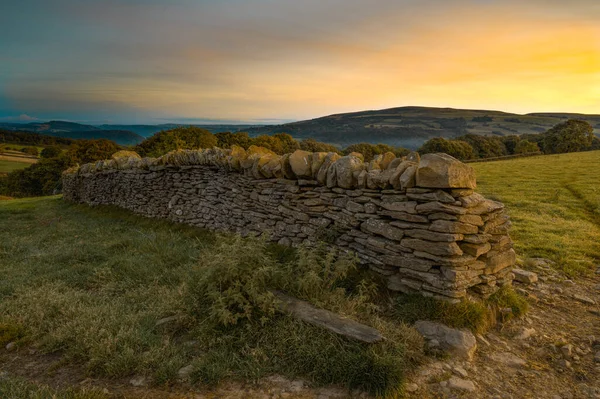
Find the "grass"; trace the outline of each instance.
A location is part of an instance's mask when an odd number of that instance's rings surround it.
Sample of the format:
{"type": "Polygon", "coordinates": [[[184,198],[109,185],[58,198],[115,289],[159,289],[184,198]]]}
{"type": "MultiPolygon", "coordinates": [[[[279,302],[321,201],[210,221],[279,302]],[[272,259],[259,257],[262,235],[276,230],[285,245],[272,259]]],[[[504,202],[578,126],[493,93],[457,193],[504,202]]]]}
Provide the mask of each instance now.
{"type": "Polygon", "coordinates": [[[598,172],[600,168],[600,151],[574,153],[542,156],[502,161],[469,164],[476,169],[478,184],[478,191],[490,198],[497,199],[505,204],[513,222],[511,233],[517,253],[522,257],[541,257],[553,260],[562,271],[572,277],[592,272],[600,262],[600,185],[598,181],[598,172]]]}
{"type": "Polygon", "coordinates": [[[405,324],[385,318],[370,300],[372,284],[352,272],[352,259],[333,257],[319,251],[293,251],[258,240],[242,240],[234,236],[218,235],[186,226],[145,219],[114,208],[92,208],[64,203],[59,196],[0,202],[0,323],[4,341],[13,340],[19,345],[34,345],[42,352],[61,354],[65,362],[81,363],[88,375],[115,378],[147,374],[156,385],[169,385],[177,381],[177,370],[188,365],[193,365],[192,382],[203,385],[213,385],[228,379],[251,381],[274,373],[305,378],[316,384],[334,383],[375,393],[393,395],[401,391],[403,376],[419,360],[422,344],[420,337],[405,324]],[[382,331],[388,340],[374,345],[362,344],[274,312],[267,288],[283,289],[299,297],[374,326],[382,331]],[[165,325],[157,325],[157,320],[176,316],[165,325]]]}
{"type": "MultiPolygon", "coordinates": [[[[22,169],[24,169],[30,166],[31,166],[31,162],[20,162],[12,160],[4,159],[0,159],[0,174],[5,173],[9,173],[15,170],[22,169]]],[[[16,158],[11,158],[14,159],[16,158]]]]}
{"type": "Polygon", "coordinates": [[[393,309],[395,317],[405,323],[411,324],[419,320],[427,320],[436,321],[454,328],[466,328],[475,333],[484,333],[494,326],[498,320],[507,321],[514,317],[519,317],[525,314],[528,308],[528,302],[509,287],[503,287],[489,298],[481,302],[471,301],[465,301],[455,304],[417,295],[402,295],[397,298],[393,309]],[[502,311],[510,307],[510,312],[502,311]]]}
{"type": "Polygon", "coordinates": [[[107,399],[108,396],[96,390],[85,390],[67,389],[57,390],[46,386],[34,384],[21,379],[4,377],[0,376],[0,397],[10,399],[53,399],[57,398],[64,399],[107,399]]]}

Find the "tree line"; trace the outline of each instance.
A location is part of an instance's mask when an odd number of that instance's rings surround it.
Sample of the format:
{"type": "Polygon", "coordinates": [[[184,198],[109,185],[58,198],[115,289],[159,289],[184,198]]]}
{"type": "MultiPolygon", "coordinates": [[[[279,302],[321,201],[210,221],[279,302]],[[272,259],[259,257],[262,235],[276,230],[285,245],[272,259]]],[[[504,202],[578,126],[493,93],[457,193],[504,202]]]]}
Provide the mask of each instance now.
{"type": "Polygon", "coordinates": [[[569,120],[553,127],[544,133],[502,136],[484,136],[472,134],[467,134],[454,139],[436,138],[430,139],[419,148],[418,152],[424,154],[428,153],[443,152],[453,156],[458,159],[465,160],[492,158],[504,156],[539,152],[547,154],[574,152],[600,149],[600,139],[593,134],[593,128],[588,122],[579,120],[569,120]]]}
{"type": "MultiPolygon", "coordinates": [[[[19,138],[21,144],[36,145],[48,145],[42,152],[40,161],[24,169],[11,172],[5,177],[0,177],[0,194],[17,197],[50,195],[61,191],[61,175],[63,170],[73,166],[110,158],[112,154],[124,148],[107,139],[92,140],[75,140],[51,137],[36,134],[7,131],[0,131],[0,143],[19,138]],[[65,149],[60,146],[68,143],[69,147],[65,149]]],[[[334,152],[344,155],[354,152],[362,153],[366,162],[371,161],[376,155],[391,152],[399,157],[408,154],[410,150],[385,144],[360,143],[351,145],[343,149],[311,139],[297,141],[290,134],[282,133],[252,137],[244,132],[231,133],[227,132],[213,134],[205,129],[189,126],[159,132],[131,148],[144,157],[158,157],[174,150],[220,147],[227,148],[237,145],[247,149],[252,145],[264,147],[278,154],[290,153],[299,149],[312,152],[334,152]]],[[[444,152],[462,160],[490,158],[523,153],[542,152],[547,154],[600,149],[600,139],[594,136],[592,126],[584,121],[570,120],[553,127],[545,133],[537,134],[512,135],[503,137],[468,134],[453,139],[433,138],[424,143],[418,152],[423,153],[444,152]]]]}

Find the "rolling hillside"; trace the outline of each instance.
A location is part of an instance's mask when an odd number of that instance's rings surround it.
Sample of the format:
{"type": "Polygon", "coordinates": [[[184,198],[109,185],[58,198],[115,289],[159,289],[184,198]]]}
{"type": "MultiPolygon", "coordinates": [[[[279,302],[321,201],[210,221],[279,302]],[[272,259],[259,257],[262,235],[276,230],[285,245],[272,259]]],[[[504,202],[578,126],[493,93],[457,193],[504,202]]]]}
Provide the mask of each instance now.
{"type": "MultiPolygon", "coordinates": [[[[152,136],[156,133],[164,130],[168,130],[183,126],[190,126],[187,124],[180,124],[168,123],[170,124],[148,125],[102,125],[96,126],[102,129],[109,130],[125,130],[133,132],[141,136],[146,137],[152,136]]],[[[194,124],[193,126],[208,130],[212,133],[245,131],[256,126],[254,125],[228,124],[194,124]]]]}
{"type": "Polygon", "coordinates": [[[49,136],[76,139],[109,139],[121,145],[134,145],[144,140],[145,138],[129,130],[104,129],[94,126],[62,121],[49,121],[51,122],[22,124],[14,123],[0,123],[0,128],[16,131],[23,131],[32,132],[49,136]]]}
{"type": "Polygon", "coordinates": [[[600,115],[592,115],[557,113],[543,113],[522,115],[495,111],[421,107],[401,107],[390,109],[337,114],[319,118],[280,125],[266,126],[248,129],[250,136],[282,132],[289,133],[297,139],[311,138],[344,147],[359,142],[383,143],[415,149],[428,139],[438,137],[452,138],[470,133],[484,135],[496,135],[501,136],[544,132],[553,126],[570,118],[583,119],[594,125],[596,135],[600,133],[600,115]]]}

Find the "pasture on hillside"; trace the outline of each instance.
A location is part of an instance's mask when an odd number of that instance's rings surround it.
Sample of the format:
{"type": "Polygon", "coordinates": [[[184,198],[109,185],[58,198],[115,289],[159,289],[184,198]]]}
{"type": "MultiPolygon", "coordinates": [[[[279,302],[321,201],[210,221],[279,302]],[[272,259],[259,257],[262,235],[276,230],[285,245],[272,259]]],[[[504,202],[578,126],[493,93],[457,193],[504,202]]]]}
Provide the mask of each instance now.
{"type": "Polygon", "coordinates": [[[31,162],[22,162],[19,160],[14,161],[17,158],[11,157],[0,156],[0,174],[10,173],[15,170],[22,169],[26,168],[31,165],[31,162]]]}
{"type": "Polygon", "coordinates": [[[511,217],[513,225],[511,232],[517,254],[524,258],[531,257],[543,257],[557,262],[558,267],[570,276],[591,273],[600,262],[600,181],[598,175],[600,171],[600,151],[573,153],[541,156],[483,163],[472,163],[477,175],[478,191],[490,198],[499,200],[505,204],[511,217]]]}

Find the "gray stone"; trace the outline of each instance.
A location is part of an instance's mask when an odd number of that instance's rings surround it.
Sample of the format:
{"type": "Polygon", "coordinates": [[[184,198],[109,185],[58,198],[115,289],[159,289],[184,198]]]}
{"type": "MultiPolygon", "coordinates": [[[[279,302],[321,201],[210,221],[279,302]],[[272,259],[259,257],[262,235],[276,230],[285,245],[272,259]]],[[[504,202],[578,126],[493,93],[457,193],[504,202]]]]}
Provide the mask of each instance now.
{"type": "Polygon", "coordinates": [[[450,242],[454,242],[459,241],[463,239],[463,235],[459,234],[443,233],[436,232],[428,230],[418,229],[410,229],[404,231],[405,236],[427,240],[431,241],[450,242]]]}
{"type": "Polygon", "coordinates": [[[444,220],[435,220],[430,224],[429,230],[443,233],[464,234],[477,234],[478,230],[477,226],[475,226],[459,222],[448,221],[444,220]]]}
{"type": "Polygon", "coordinates": [[[421,201],[437,201],[443,203],[454,203],[455,201],[454,197],[444,191],[440,190],[434,190],[436,191],[425,193],[407,193],[407,196],[409,199],[421,201]]]}
{"type": "Polygon", "coordinates": [[[406,202],[381,202],[379,205],[383,208],[390,211],[400,212],[404,212],[414,214],[416,214],[416,210],[417,202],[411,201],[406,202]]]}
{"type": "Polygon", "coordinates": [[[305,151],[301,150],[297,150],[289,156],[289,163],[294,174],[299,178],[312,178],[312,162],[311,157],[312,153],[305,151]]]}
{"type": "Polygon", "coordinates": [[[526,361],[519,357],[509,352],[501,352],[499,353],[495,353],[491,354],[490,358],[494,361],[505,365],[511,367],[516,368],[520,368],[526,365],[526,361]]]}
{"type": "Polygon", "coordinates": [[[129,383],[133,386],[136,387],[143,387],[147,385],[148,385],[148,383],[145,376],[137,376],[130,379],[129,383]]]}
{"type": "Polygon", "coordinates": [[[456,390],[468,392],[472,392],[476,391],[476,389],[475,385],[472,381],[463,379],[456,377],[451,377],[448,381],[448,388],[456,390]]]}
{"type": "Polygon", "coordinates": [[[381,259],[385,264],[392,265],[401,268],[408,268],[413,270],[426,272],[435,264],[431,261],[422,259],[414,257],[394,255],[389,255],[387,256],[382,256],[381,259]]]}
{"type": "Polygon", "coordinates": [[[188,365],[179,369],[177,374],[179,379],[188,379],[191,374],[194,370],[194,369],[193,365],[188,365]]]}
{"type": "Polygon", "coordinates": [[[475,173],[473,168],[446,154],[440,153],[434,154],[426,154],[421,158],[416,175],[416,185],[419,187],[444,188],[467,188],[474,189],[476,185],[475,173]]]}
{"type": "Polygon", "coordinates": [[[329,311],[317,308],[307,302],[294,298],[277,291],[272,291],[276,298],[281,301],[278,307],[281,311],[288,313],[301,320],[347,337],[368,343],[375,343],[385,339],[379,331],[371,327],[359,323],[355,321],[338,315],[329,311]]]}
{"type": "Polygon", "coordinates": [[[452,205],[445,204],[440,202],[428,202],[416,206],[416,212],[421,214],[444,213],[454,215],[463,215],[468,211],[464,208],[452,205]]]}
{"type": "Polygon", "coordinates": [[[401,240],[401,245],[414,250],[430,253],[435,255],[450,256],[458,255],[462,255],[463,253],[459,246],[454,242],[448,242],[430,241],[412,238],[405,238],[401,240]]]}
{"type": "Polygon", "coordinates": [[[530,328],[522,327],[519,331],[515,336],[515,339],[520,340],[525,340],[531,337],[531,336],[535,334],[536,330],[532,328],[530,328]]]}
{"type": "Polygon", "coordinates": [[[528,284],[534,283],[538,281],[538,276],[536,273],[518,268],[515,268],[511,270],[514,275],[514,279],[517,281],[528,284]]]}
{"type": "Polygon", "coordinates": [[[476,340],[473,334],[467,330],[460,330],[451,328],[439,323],[428,321],[417,321],[414,326],[417,331],[425,338],[429,340],[435,339],[439,342],[441,347],[451,353],[464,358],[470,361],[473,359],[477,346],[476,340]]]}
{"type": "Polygon", "coordinates": [[[367,221],[363,222],[361,226],[361,230],[366,231],[383,236],[392,240],[400,241],[404,235],[402,230],[392,226],[384,221],[379,219],[368,219],[367,221]]]}
{"type": "Polygon", "coordinates": [[[417,165],[411,165],[403,172],[399,179],[400,187],[401,189],[412,188],[410,187],[415,187],[415,178],[417,169],[417,165]]]}
{"type": "Polygon", "coordinates": [[[363,161],[356,156],[352,155],[341,157],[341,158],[331,165],[335,168],[336,174],[338,187],[349,189],[355,187],[356,178],[354,176],[354,172],[358,171],[358,172],[362,171],[365,167],[363,161]]]}
{"type": "Polygon", "coordinates": [[[482,244],[462,243],[460,244],[460,248],[467,254],[472,256],[477,257],[490,251],[492,245],[487,242],[482,244]]]}
{"type": "Polygon", "coordinates": [[[586,296],[578,294],[574,294],[572,298],[582,303],[590,305],[596,305],[596,301],[586,296]]]}

